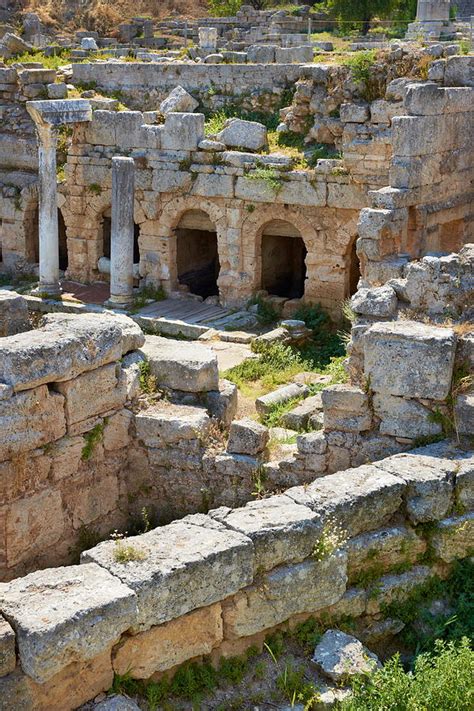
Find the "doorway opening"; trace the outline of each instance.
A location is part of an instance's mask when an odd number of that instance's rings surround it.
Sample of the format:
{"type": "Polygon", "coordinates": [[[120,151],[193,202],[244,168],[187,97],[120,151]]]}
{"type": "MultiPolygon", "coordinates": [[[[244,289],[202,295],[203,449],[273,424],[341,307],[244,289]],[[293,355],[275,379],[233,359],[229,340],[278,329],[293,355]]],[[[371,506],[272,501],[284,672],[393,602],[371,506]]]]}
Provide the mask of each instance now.
{"type": "Polygon", "coordinates": [[[218,279],[220,267],[218,252],[217,237],[216,229],[206,213],[200,210],[190,210],[183,215],[175,231],[177,242],[176,252],[177,256],[177,274],[179,283],[188,287],[191,293],[205,298],[218,295],[218,279]]]}
{"type": "Polygon", "coordinates": [[[355,239],[352,245],[350,250],[348,270],[349,274],[349,291],[348,295],[349,297],[356,293],[359,280],[361,276],[360,265],[360,261],[356,249],[356,245],[357,239],[355,239]]]}
{"type": "Polygon", "coordinates": [[[65,222],[61,210],[58,209],[58,232],[59,254],[59,267],[62,271],[66,271],[68,266],[68,257],[67,242],[66,229],[65,222]]]}
{"type": "Polygon", "coordinates": [[[291,299],[304,297],[306,273],[306,259],[307,251],[303,240],[298,230],[289,223],[283,221],[275,220],[265,226],[262,233],[261,246],[261,288],[265,290],[270,294],[291,299]]]}

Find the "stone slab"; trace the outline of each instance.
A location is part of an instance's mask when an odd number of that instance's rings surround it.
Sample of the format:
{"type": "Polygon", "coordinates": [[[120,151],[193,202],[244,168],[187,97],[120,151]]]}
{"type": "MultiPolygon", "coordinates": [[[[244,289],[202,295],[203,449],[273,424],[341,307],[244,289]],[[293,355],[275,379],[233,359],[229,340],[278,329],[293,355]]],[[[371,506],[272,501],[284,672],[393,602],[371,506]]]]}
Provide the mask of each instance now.
{"type": "Polygon", "coordinates": [[[179,341],[158,336],[146,336],[145,343],[141,350],[149,362],[151,373],[157,378],[158,386],[163,386],[178,390],[190,392],[199,392],[217,390],[219,380],[217,358],[211,349],[199,343],[179,341]]]}

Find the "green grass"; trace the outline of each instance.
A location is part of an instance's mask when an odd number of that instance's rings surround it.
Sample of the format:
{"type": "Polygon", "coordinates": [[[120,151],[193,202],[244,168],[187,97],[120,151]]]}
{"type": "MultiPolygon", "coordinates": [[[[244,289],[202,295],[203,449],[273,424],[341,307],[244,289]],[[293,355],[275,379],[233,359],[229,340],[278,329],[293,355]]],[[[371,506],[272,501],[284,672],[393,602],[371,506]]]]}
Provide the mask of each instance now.
{"type": "Polygon", "coordinates": [[[388,661],[381,670],[376,670],[371,676],[356,678],[353,682],[353,696],[341,704],[341,711],[467,711],[474,708],[474,687],[472,683],[474,676],[474,654],[466,637],[459,642],[436,641],[433,652],[418,655],[412,672],[405,672],[398,654],[388,661]]]}
{"type": "Polygon", "coordinates": [[[5,65],[10,65],[14,63],[22,63],[39,62],[47,69],[57,70],[61,66],[69,63],[70,59],[71,51],[67,49],[62,49],[58,50],[58,53],[52,56],[47,56],[39,49],[37,50],[31,50],[5,60],[5,65]]]}

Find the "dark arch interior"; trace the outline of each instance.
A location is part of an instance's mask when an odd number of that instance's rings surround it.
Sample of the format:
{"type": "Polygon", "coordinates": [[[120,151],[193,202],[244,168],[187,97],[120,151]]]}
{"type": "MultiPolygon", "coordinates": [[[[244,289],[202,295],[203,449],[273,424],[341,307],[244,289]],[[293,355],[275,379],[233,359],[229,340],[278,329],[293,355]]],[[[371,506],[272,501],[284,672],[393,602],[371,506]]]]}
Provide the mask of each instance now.
{"type": "MultiPolygon", "coordinates": [[[[105,213],[102,219],[102,252],[103,256],[110,259],[111,253],[111,218],[109,214],[105,213]]],[[[139,263],[140,259],[139,241],[140,227],[135,222],[134,227],[133,259],[134,264],[139,263]]]]}
{"type": "Polygon", "coordinates": [[[357,291],[357,287],[359,280],[361,276],[360,267],[360,262],[357,254],[356,247],[356,241],[355,239],[351,249],[350,255],[349,272],[349,296],[351,296],[357,291]]]}
{"type": "Polygon", "coordinates": [[[177,242],[177,271],[179,284],[189,287],[189,292],[205,298],[219,294],[217,281],[219,274],[220,267],[217,242],[217,236],[214,225],[210,221],[206,213],[196,210],[185,213],[175,231],[177,242]]]}
{"type": "Polygon", "coordinates": [[[59,252],[59,266],[61,270],[65,271],[68,266],[68,256],[67,243],[66,228],[63,216],[60,210],[58,208],[58,230],[59,252]]]}
{"type": "Polygon", "coordinates": [[[288,224],[275,221],[266,227],[262,235],[261,252],[262,269],[261,274],[261,287],[270,294],[290,299],[303,297],[304,293],[306,274],[306,260],[307,251],[303,240],[295,228],[288,224]]]}

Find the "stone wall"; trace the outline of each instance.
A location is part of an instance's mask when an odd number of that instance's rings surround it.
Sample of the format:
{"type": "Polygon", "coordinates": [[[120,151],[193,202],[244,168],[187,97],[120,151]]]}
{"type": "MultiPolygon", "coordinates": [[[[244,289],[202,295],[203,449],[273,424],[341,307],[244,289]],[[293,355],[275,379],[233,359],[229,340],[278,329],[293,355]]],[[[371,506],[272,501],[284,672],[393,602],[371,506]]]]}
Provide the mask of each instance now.
{"type": "Polygon", "coordinates": [[[350,614],[369,635],[398,632],[402,622],[380,618],[383,604],[403,599],[435,574],[446,576],[453,561],[468,555],[473,543],[473,499],[474,463],[473,456],[445,445],[434,445],[406,455],[398,455],[318,480],[308,486],[289,489],[287,493],[251,503],[240,509],[215,509],[207,515],[194,515],[125,541],[105,542],[83,554],[82,565],[36,572],[0,586],[0,610],[4,618],[1,640],[0,709],[73,709],[111,686],[114,672],[144,679],[207,655],[213,660],[239,654],[252,645],[262,645],[266,633],[313,616],[328,615],[334,620],[350,614]],[[367,587],[361,583],[376,561],[379,578],[367,587]]]}

